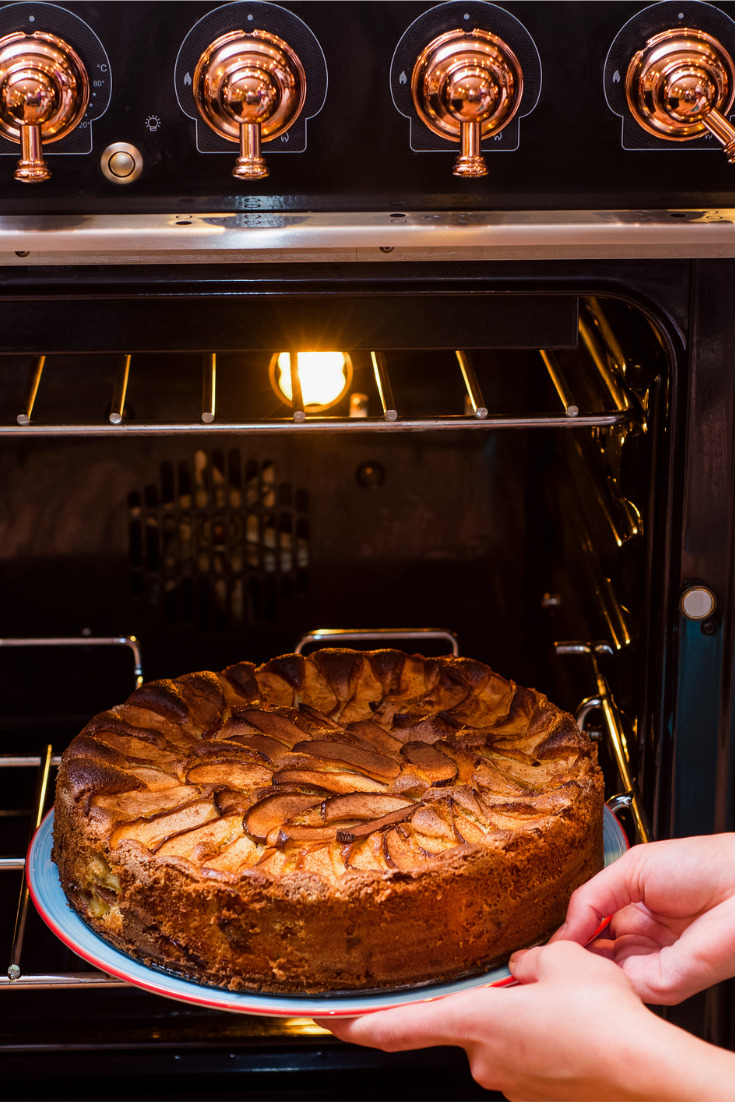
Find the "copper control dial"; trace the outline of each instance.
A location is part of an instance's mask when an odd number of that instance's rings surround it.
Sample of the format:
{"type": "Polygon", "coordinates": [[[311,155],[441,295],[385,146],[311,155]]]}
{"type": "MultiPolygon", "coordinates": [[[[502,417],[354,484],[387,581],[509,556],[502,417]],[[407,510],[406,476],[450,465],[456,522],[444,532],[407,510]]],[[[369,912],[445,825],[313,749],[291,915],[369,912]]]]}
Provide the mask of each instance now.
{"type": "Polygon", "coordinates": [[[237,30],[218,37],[199,58],[192,81],[195,104],[202,119],[220,136],[239,143],[240,151],[232,175],[243,179],[258,179],[268,175],[268,169],[261,153],[261,140],[271,140],[288,130],[298,117],[303,107],[306,93],[306,76],[299,58],[286,42],[269,32],[258,30],[248,33],[237,30]]]}
{"type": "Polygon", "coordinates": [[[15,179],[25,182],[44,181],[51,175],[43,156],[42,143],[56,141],[64,137],[80,123],[89,103],[89,80],[84,64],[73,48],[61,39],[47,32],[39,31],[30,34],[16,32],[0,38],[0,134],[21,145],[21,156],[15,171],[15,179]]]}
{"type": "Polygon", "coordinates": [[[626,78],[626,96],[632,114],[641,126],[656,137],[677,141],[685,141],[709,131],[723,144],[728,161],[735,164],[735,129],[726,116],[735,100],[735,62],[715,38],[703,31],[689,28],[678,28],[658,33],[631,59],[626,78]]]}
{"type": "Polygon", "coordinates": [[[500,131],[510,122],[519,108],[523,89],[522,69],[514,53],[500,38],[481,28],[470,31],[455,30],[444,33],[432,41],[420,54],[413,69],[411,88],[414,105],[422,121],[435,133],[447,139],[460,142],[460,152],[453,170],[456,176],[473,177],[487,175],[487,167],[481,151],[481,138],[500,131]]]}

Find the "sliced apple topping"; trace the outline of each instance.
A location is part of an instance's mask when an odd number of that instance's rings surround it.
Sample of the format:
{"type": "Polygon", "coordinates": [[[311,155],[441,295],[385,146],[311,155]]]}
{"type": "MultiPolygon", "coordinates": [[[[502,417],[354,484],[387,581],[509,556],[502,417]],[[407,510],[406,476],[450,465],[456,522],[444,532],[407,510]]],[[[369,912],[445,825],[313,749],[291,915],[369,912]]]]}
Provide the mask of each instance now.
{"type": "Polygon", "coordinates": [[[157,851],[157,856],[174,856],[187,858],[195,864],[199,864],[210,854],[216,854],[221,847],[232,842],[243,833],[241,816],[230,815],[176,835],[161,845],[157,851]]]}
{"type": "Polygon", "coordinates": [[[368,820],[377,819],[397,811],[416,806],[415,801],[406,798],[385,793],[364,793],[360,792],[339,796],[335,796],[325,801],[323,808],[323,820],[328,823],[350,818],[368,820]]]}
{"type": "Polygon", "coordinates": [[[377,723],[369,720],[351,722],[346,729],[348,733],[357,737],[361,743],[366,744],[379,752],[390,755],[400,752],[403,742],[387,731],[377,723]]]}
{"type": "Polygon", "coordinates": [[[257,709],[246,709],[239,710],[238,715],[252,725],[257,730],[275,739],[290,748],[298,742],[302,741],[305,733],[291,721],[275,712],[257,709]]]}
{"type": "Polygon", "coordinates": [[[237,746],[241,746],[253,751],[261,756],[265,761],[276,765],[290,754],[290,750],[285,744],[270,736],[259,733],[244,735],[236,735],[228,739],[237,746]]]}
{"type": "Polygon", "coordinates": [[[274,774],[273,779],[276,784],[294,784],[318,786],[332,793],[373,792],[380,792],[385,791],[387,786],[380,781],[354,773],[348,772],[327,770],[285,769],[274,774]]]}
{"type": "Polygon", "coordinates": [[[321,801],[317,796],[295,793],[286,793],[268,796],[252,806],[245,819],[245,828],[252,837],[264,842],[273,830],[279,830],[283,824],[308,808],[321,805],[321,801]]]}
{"type": "Polygon", "coordinates": [[[411,873],[431,858],[431,854],[425,849],[420,846],[413,831],[403,823],[389,830],[382,835],[383,841],[383,857],[390,868],[411,873]]]}
{"type": "Polygon", "coordinates": [[[347,743],[323,740],[314,740],[297,744],[293,748],[294,753],[307,753],[319,758],[324,758],[342,765],[352,766],[377,779],[386,782],[393,780],[400,773],[400,765],[392,758],[373,750],[369,750],[347,743]]]}
{"type": "Polygon", "coordinates": [[[154,767],[136,766],[127,766],[126,771],[143,783],[149,791],[159,791],[179,786],[179,779],[175,776],[160,769],[154,767]]]}
{"type": "Polygon", "coordinates": [[[93,796],[90,802],[91,808],[105,812],[114,819],[144,818],[158,815],[191,801],[199,792],[189,786],[177,786],[173,788],[154,791],[139,791],[93,796]]]}
{"type": "Polygon", "coordinates": [[[145,819],[141,818],[120,825],[114,829],[110,837],[110,845],[113,849],[126,840],[134,840],[154,851],[167,840],[176,834],[186,830],[190,830],[220,816],[211,797],[209,799],[196,800],[172,812],[145,819]]]}
{"type": "Polygon", "coordinates": [[[204,868],[232,874],[236,874],[243,869],[252,867],[259,860],[264,848],[247,835],[244,835],[215,854],[207,857],[204,862],[204,868]]]}
{"type": "Polygon", "coordinates": [[[351,826],[347,824],[339,825],[337,832],[337,840],[344,843],[351,842],[357,839],[379,831],[411,817],[416,809],[417,804],[411,804],[378,818],[351,826]]]}
{"type": "Polygon", "coordinates": [[[196,784],[212,784],[229,788],[246,790],[271,783],[272,771],[264,764],[259,764],[252,762],[227,761],[202,764],[196,765],[188,771],[187,780],[196,784]]]}
{"type": "Polygon", "coordinates": [[[407,742],[403,747],[401,752],[419,771],[431,784],[444,784],[457,778],[458,770],[457,764],[435,747],[422,742],[407,742]]]}

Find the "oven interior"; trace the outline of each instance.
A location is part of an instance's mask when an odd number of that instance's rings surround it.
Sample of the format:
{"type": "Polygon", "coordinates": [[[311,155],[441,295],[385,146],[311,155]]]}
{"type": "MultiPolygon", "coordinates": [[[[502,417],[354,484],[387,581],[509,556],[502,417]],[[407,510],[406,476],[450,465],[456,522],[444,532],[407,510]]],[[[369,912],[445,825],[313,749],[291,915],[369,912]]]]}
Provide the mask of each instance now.
{"type": "MultiPolygon", "coordinates": [[[[630,831],[667,812],[656,733],[661,657],[650,638],[664,599],[660,548],[667,522],[675,356],[670,335],[646,307],[617,293],[508,298],[496,345],[491,337],[500,299],[462,297],[474,320],[466,347],[454,348],[456,308],[427,325],[433,346],[418,341],[423,306],[420,295],[403,303],[404,326],[387,314],[377,327],[355,296],[311,320],[302,302],[293,301],[293,329],[307,329],[317,348],[350,352],[352,380],[337,404],[324,411],[276,395],[268,367],[282,349],[303,348],[304,337],[268,343],[264,323],[253,321],[251,343],[220,351],[192,342],[120,352],[134,331],[80,353],[35,347],[1,357],[0,558],[3,597],[0,785],[3,891],[0,932],[14,992],[13,1017],[3,1028],[6,1047],[24,1026],[63,1064],[82,1049],[91,1054],[76,1098],[103,1090],[97,1044],[113,1031],[121,1061],[135,1053],[135,1075],[147,1074],[160,1094],[164,1076],[174,1076],[178,1097],[210,1097],[200,1080],[207,1060],[228,1053],[228,1072],[217,1065],[217,1098],[239,1071],[254,1085],[263,1069],[298,1067],[300,1092],[317,1080],[322,1097],[370,1096],[380,1069],[372,1054],[340,1048],[307,1019],[255,1019],[166,1002],[111,982],[78,959],[45,929],[23,892],[22,858],[32,826],[52,803],[54,766],[63,748],[92,714],[124,699],[142,674],[147,680],[247,659],[259,662],[302,645],[396,646],[435,655],[455,646],[521,683],[535,686],[572,712],[587,698],[582,717],[599,742],[609,795],[633,787],[637,806],[620,811],[630,831]],[[348,636],[311,637],[317,628],[350,631],[348,636]],[[361,328],[376,342],[372,347],[353,338],[361,328]]],[[[390,1058],[404,1097],[444,1097],[458,1076],[467,1097],[483,1096],[456,1053],[423,1054],[421,1086],[413,1080],[409,1058],[390,1058]]],[[[22,1078],[31,1057],[24,1043],[9,1068],[22,1078]]],[[[197,300],[192,330],[209,306],[197,300]]]]}

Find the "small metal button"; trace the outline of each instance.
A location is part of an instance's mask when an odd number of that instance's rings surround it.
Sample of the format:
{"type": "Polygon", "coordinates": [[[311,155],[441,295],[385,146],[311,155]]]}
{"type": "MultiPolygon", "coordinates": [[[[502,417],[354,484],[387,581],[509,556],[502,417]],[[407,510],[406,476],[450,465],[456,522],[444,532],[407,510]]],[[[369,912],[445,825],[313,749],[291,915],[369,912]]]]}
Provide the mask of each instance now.
{"type": "Polygon", "coordinates": [[[131,175],[135,168],[135,162],[129,153],[120,151],[113,154],[108,161],[108,167],[111,173],[116,177],[121,178],[125,178],[131,175]]]}
{"type": "Polygon", "coordinates": [[[704,620],[713,614],[716,604],[715,594],[705,586],[692,586],[685,590],[681,598],[680,605],[683,615],[692,620],[704,620]]]}
{"type": "Polygon", "coordinates": [[[134,146],[128,143],[118,142],[108,146],[102,154],[100,163],[103,174],[109,181],[118,184],[129,184],[138,178],[142,172],[143,160],[140,151],[134,146]]]}

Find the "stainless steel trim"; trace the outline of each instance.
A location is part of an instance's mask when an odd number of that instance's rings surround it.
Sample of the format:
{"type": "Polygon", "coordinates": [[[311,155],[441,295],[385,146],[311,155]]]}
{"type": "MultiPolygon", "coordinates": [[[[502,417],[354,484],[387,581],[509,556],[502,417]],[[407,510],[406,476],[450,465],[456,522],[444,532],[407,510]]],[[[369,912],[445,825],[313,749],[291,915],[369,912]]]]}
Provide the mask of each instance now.
{"type": "Polygon", "coordinates": [[[428,639],[447,640],[454,656],[459,656],[459,643],[455,633],[446,629],[420,628],[409,629],[317,629],[301,636],[295,647],[295,653],[300,654],[307,644],[328,642],[337,643],[369,641],[385,642],[389,640],[412,639],[424,641],[428,639]]]}
{"type": "MultiPolygon", "coordinates": [[[[109,637],[83,636],[68,637],[0,637],[0,647],[89,646],[124,646],[131,650],[134,662],[134,669],[135,687],[139,688],[143,681],[142,661],[139,643],[135,636],[109,637]]],[[[117,428],[117,426],[105,426],[111,428],[117,428]]]]}
{"type": "Polygon", "coordinates": [[[488,409],[472,362],[468,354],[461,350],[456,350],[455,354],[461,371],[467,392],[467,395],[475,416],[480,419],[485,419],[488,415],[488,409]]]}
{"type": "Polygon", "coordinates": [[[213,252],[221,259],[257,261],[296,260],[323,259],[326,251],[346,260],[372,260],[393,263],[398,259],[432,260],[439,254],[487,258],[549,259],[735,256],[735,207],[714,210],[640,211],[407,212],[400,220],[385,213],[286,213],[255,211],[219,214],[64,215],[10,216],[0,217],[0,253],[6,252],[5,263],[29,266],[56,255],[57,262],[121,263],[136,257],[139,263],[159,263],[179,260],[211,262],[213,252]]]}
{"type": "Polygon", "coordinates": [[[484,419],[474,416],[453,416],[407,420],[389,420],[390,413],[397,411],[386,408],[385,418],[337,419],[309,415],[305,421],[279,420],[256,422],[217,422],[205,424],[196,422],[144,424],[124,423],[117,425],[101,423],[89,424],[31,424],[26,426],[0,425],[0,438],[16,435],[63,436],[105,436],[110,434],[123,436],[172,435],[199,433],[271,434],[281,432],[420,432],[441,430],[476,429],[574,428],[614,426],[629,421],[629,413],[615,412],[585,415],[574,417],[547,415],[525,417],[507,416],[489,416],[484,419]]]}

